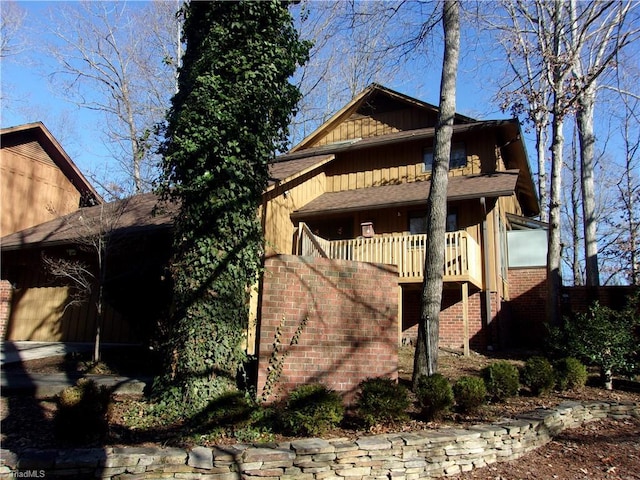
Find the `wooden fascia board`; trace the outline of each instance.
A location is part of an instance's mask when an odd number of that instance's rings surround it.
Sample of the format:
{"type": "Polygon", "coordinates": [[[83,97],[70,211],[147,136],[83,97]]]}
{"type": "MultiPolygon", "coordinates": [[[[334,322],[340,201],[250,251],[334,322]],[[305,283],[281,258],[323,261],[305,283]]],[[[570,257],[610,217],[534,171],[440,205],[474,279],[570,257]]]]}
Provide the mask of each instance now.
{"type": "Polygon", "coordinates": [[[538,196],[537,190],[534,182],[528,154],[521,128],[520,122],[516,119],[513,119],[502,122],[501,129],[511,137],[507,139],[507,143],[511,143],[517,139],[521,144],[522,158],[517,159],[519,164],[515,167],[520,170],[520,174],[518,182],[518,186],[525,196],[531,199],[530,211],[530,215],[534,216],[539,214],[541,209],[538,196]]]}
{"type": "Polygon", "coordinates": [[[357,109],[361,101],[375,88],[374,84],[368,87],[355,97],[341,109],[337,111],[334,115],[321,125],[318,128],[290,150],[290,153],[296,152],[306,147],[314,142],[319,137],[324,134],[344,119],[345,115],[350,114],[357,109]]]}
{"type": "MultiPolygon", "coordinates": [[[[415,106],[419,108],[428,109],[436,113],[438,112],[438,107],[390,89],[378,84],[374,83],[366,88],[313,132],[299,143],[291,149],[289,153],[293,153],[303,149],[314,143],[318,138],[333,128],[360,107],[363,100],[376,91],[382,92],[389,97],[407,104],[415,106]]],[[[464,123],[474,123],[478,120],[456,113],[454,117],[464,123]]]]}
{"type": "Polygon", "coordinates": [[[34,139],[38,141],[56,165],[66,176],[81,194],[88,193],[95,199],[97,203],[103,203],[103,199],[100,195],[88,181],[63,148],[42,122],[36,122],[13,127],[5,128],[0,131],[2,136],[20,133],[28,134],[32,130],[34,139]]]}
{"type": "MultiPolygon", "coordinates": [[[[359,211],[381,210],[391,208],[405,207],[426,206],[427,199],[419,199],[421,200],[401,201],[393,202],[373,206],[369,206],[365,209],[360,206],[337,208],[321,211],[302,213],[296,211],[292,212],[291,217],[294,220],[299,220],[305,218],[318,218],[329,215],[361,212],[359,211]]],[[[488,198],[508,197],[514,194],[513,189],[498,191],[493,191],[485,193],[464,194],[447,196],[447,203],[459,201],[478,199],[483,197],[488,198]]]]}

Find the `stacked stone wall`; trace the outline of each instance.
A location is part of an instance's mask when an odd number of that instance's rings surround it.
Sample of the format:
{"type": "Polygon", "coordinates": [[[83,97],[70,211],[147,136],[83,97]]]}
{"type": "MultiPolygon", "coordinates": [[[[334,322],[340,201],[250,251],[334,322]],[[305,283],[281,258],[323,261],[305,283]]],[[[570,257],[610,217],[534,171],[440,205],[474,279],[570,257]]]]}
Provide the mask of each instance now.
{"type": "Polygon", "coordinates": [[[496,462],[513,460],[545,444],[564,429],[576,427],[588,422],[609,417],[619,419],[640,418],[640,403],[568,402],[551,409],[540,409],[503,422],[460,429],[446,428],[363,437],[353,440],[346,439],[326,440],[314,438],[267,445],[239,445],[211,447],[196,447],[191,449],[135,447],[57,451],[27,450],[18,455],[6,450],[0,451],[0,475],[9,478],[99,478],[117,480],[170,479],[249,480],[336,480],[345,479],[356,480],[433,478],[470,471],[496,462]]]}

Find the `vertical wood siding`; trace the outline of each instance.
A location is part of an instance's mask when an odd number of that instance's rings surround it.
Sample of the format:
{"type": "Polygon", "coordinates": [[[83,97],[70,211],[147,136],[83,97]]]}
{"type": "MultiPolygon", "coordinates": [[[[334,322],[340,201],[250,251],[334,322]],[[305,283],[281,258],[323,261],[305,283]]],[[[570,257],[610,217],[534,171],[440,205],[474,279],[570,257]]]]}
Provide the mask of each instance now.
{"type": "Polygon", "coordinates": [[[3,196],[2,201],[1,232],[3,236],[72,212],[79,207],[80,194],[70,181],[48,156],[36,141],[13,147],[3,148],[0,157],[0,188],[3,196]]]}
{"type": "Polygon", "coordinates": [[[315,147],[342,141],[384,135],[395,132],[429,127],[435,124],[436,119],[433,113],[424,111],[416,108],[405,108],[396,110],[366,115],[355,113],[348,119],[332,130],[328,132],[313,145],[315,147]]]}

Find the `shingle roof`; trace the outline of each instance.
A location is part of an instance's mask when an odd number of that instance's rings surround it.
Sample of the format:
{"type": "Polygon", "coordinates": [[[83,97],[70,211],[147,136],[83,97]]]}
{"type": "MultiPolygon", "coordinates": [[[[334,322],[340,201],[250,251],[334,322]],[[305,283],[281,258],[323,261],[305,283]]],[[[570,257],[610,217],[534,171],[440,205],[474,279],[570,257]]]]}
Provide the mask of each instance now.
{"type": "Polygon", "coordinates": [[[299,175],[307,171],[312,168],[320,165],[335,158],[333,154],[317,155],[308,154],[308,155],[291,160],[285,161],[279,160],[269,165],[269,176],[270,174],[269,186],[271,186],[278,182],[289,179],[293,176],[299,175]]]}
{"type": "Polygon", "coordinates": [[[68,244],[83,236],[87,236],[97,232],[102,228],[110,232],[119,234],[151,229],[171,227],[172,223],[172,213],[175,208],[175,204],[168,204],[156,212],[155,208],[158,203],[158,198],[153,192],[134,196],[127,199],[96,206],[82,208],[72,213],[15,233],[2,237],[2,250],[13,250],[24,246],[68,244]]]}
{"type": "MultiPolygon", "coordinates": [[[[325,193],[292,214],[293,218],[299,218],[330,213],[340,213],[397,206],[405,206],[425,204],[430,190],[431,181],[419,181],[407,183],[372,187],[346,191],[325,193]]],[[[447,197],[449,201],[486,197],[508,196],[514,193],[518,176],[518,170],[511,170],[490,174],[454,177],[449,177],[447,197]]]]}

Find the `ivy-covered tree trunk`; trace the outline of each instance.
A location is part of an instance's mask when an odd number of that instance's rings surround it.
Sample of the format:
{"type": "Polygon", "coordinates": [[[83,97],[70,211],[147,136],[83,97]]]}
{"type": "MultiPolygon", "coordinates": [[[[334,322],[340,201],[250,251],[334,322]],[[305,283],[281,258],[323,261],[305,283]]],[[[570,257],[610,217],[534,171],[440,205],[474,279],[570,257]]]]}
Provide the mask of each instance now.
{"type": "Polygon", "coordinates": [[[235,386],[238,373],[245,359],[242,345],[247,326],[249,288],[256,280],[261,264],[263,241],[257,210],[268,179],[268,162],[286,145],[287,127],[300,93],[289,81],[297,66],[306,60],[309,46],[298,37],[285,3],[278,1],[252,2],[193,2],[184,6],[186,50],[179,76],[179,89],[172,101],[163,148],[163,169],[160,190],[165,199],[179,202],[179,212],[175,220],[174,251],[171,267],[174,291],[165,376],[156,383],[165,401],[172,398],[187,411],[198,411],[221,393],[235,386]]]}

